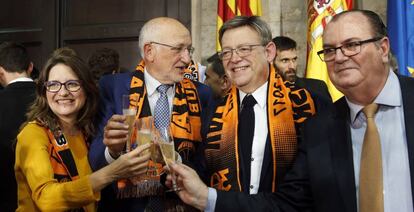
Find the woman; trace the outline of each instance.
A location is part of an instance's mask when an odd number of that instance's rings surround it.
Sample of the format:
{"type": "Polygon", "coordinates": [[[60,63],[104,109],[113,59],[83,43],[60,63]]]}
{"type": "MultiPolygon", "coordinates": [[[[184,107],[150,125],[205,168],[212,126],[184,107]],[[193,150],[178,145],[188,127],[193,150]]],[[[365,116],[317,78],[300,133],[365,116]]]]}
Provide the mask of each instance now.
{"type": "Polygon", "coordinates": [[[17,137],[15,170],[18,187],[18,211],[56,211],[73,210],[96,211],[95,204],[100,197],[99,191],[113,181],[145,173],[150,153],[138,155],[150,146],[145,145],[119,157],[116,161],[92,174],[88,159],[88,142],[94,132],[93,118],[97,110],[98,100],[98,92],[88,67],[76,54],[72,49],[64,48],[55,51],[47,62],[43,70],[40,74],[37,90],[37,98],[28,113],[28,121],[17,137]]]}

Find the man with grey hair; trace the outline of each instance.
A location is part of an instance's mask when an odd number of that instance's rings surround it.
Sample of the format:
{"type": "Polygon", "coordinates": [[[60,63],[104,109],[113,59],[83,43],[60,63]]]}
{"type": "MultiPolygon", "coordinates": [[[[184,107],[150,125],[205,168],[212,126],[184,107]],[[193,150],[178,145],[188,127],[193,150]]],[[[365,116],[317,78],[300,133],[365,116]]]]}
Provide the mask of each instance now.
{"type": "Polygon", "coordinates": [[[268,25],[258,17],[254,16],[250,17],[239,16],[225,23],[220,30],[219,37],[222,48],[218,55],[222,61],[226,74],[233,84],[228,93],[217,105],[210,114],[203,131],[203,136],[206,147],[204,152],[207,166],[207,182],[209,186],[221,191],[242,192],[246,194],[267,193],[275,192],[279,183],[283,182],[284,175],[290,169],[296,154],[299,133],[298,129],[305,120],[315,112],[312,98],[306,90],[297,88],[291,83],[286,84],[270,63],[274,60],[276,49],[268,25]]]}
{"type": "MultiPolygon", "coordinates": [[[[102,109],[98,119],[98,134],[91,145],[89,157],[92,168],[96,170],[106,165],[119,156],[125,149],[129,127],[125,122],[127,117],[122,114],[122,105],[121,101],[122,95],[127,94],[138,97],[135,101],[130,103],[137,110],[135,120],[154,117],[155,125],[158,129],[157,123],[169,125],[174,137],[175,149],[180,155],[184,163],[191,166],[195,165],[198,160],[196,152],[200,143],[201,116],[202,112],[207,106],[211,98],[211,92],[208,87],[200,83],[191,81],[183,78],[183,72],[190,62],[193,51],[190,33],[184,25],[175,19],[164,17],[150,19],[141,29],[139,39],[139,48],[142,59],[135,71],[131,72],[104,76],[100,81],[100,86],[102,102],[102,109]],[[158,120],[166,114],[167,121],[158,120]],[[167,108],[162,108],[165,104],[167,108]]],[[[119,196],[153,196],[148,189],[139,191],[133,188],[128,190],[121,187],[117,189],[115,185],[106,189],[98,208],[110,211],[143,211],[147,203],[147,198],[130,198],[116,199],[113,194],[115,189],[119,196]],[[108,193],[112,193],[112,197],[110,197],[108,193]]],[[[154,204],[150,203],[147,210],[154,211],[164,210],[165,205],[158,205],[166,200],[164,199],[154,204]]]]}
{"type": "MultiPolygon", "coordinates": [[[[396,75],[390,66],[389,56],[390,46],[386,28],[378,14],[367,10],[352,10],[338,14],[327,24],[323,36],[323,49],[318,52],[320,59],[326,62],[329,76],[336,88],[346,95],[334,103],[333,107],[326,110],[320,110],[317,116],[306,122],[303,135],[304,141],[299,148],[299,152],[292,170],[286,175],[285,182],[279,185],[279,190],[273,194],[261,194],[249,196],[241,193],[218,192],[214,209],[218,211],[308,211],[329,212],[333,211],[346,212],[413,212],[414,166],[414,100],[414,79],[396,75]]],[[[211,199],[209,189],[199,181],[187,166],[173,165],[174,172],[179,173],[179,184],[186,189],[178,193],[183,200],[203,210],[211,199]]]]}

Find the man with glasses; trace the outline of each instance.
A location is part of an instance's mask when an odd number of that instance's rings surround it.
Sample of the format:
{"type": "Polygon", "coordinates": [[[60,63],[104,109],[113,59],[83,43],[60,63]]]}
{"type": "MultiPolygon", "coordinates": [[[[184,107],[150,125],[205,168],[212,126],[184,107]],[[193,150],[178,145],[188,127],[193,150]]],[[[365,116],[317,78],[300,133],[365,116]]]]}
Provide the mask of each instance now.
{"type": "Polygon", "coordinates": [[[315,113],[313,102],[311,96],[306,90],[297,88],[291,82],[286,84],[270,63],[274,60],[276,50],[268,25],[257,17],[243,17],[239,16],[225,23],[220,30],[219,39],[223,50],[218,54],[224,67],[227,76],[233,84],[228,93],[217,105],[210,114],[210,118],[203,130],[204,143],[206,146],[204,151],[207,165],[207,180],[208,185],[218,190],[229,192],[242,192],[246,194],[267,193],[275,192],[279,183],[283,182],[284,176],[291,166],[296,156],[299,128],[304,121],[315,113]]]}
{"type": "Polygon", "coordinates": [[[333,108],[318,111],[318,115],[305,123],[303,138],[295,163],[276,193],[270,195],[265,193],[250,196],[240,193],[217,192],[217,199],[210,190],[196,179],[194,172],[187,167],[178,165],[171,166],[179,176],[179,184],[185,189],[178,194],[186,202],[192,203],[200,209],[206,209],[207,203],[216,201],[214,209],[218,211],[232,210],[239,211],[303,211],[390,212],[394,211],[405,212],[413,212],[414,164],[414,123],[413,102],[414,79],[395,75],[389,66],[389,56],[390,46],[386,28],[378,15],[371,11],[361,10],[353,10],[338,14],[327,24],[323,36],[323,49],[319,54],[327,64],[329,77],[334,84],[346,96],[334,103],[333,108]]]}
{"type": "MultiPolygon", "coordinates": [[[[139,37],[139,49],[142,59],[134,72],[124,73],[104,76],[100,81],[100,86],[102,102],[102,110],[99,116],[98,134],[91,145],[89,157],[92,168],[96,170],[110,163],[125,150],[128,132],[128,126],[125,122],[127,117],[122,115],[122,96],[126,94],[137,97],[129,104],[137,111],[135,117],[139,119],[153,116],[156,128],[160,124],[165,124],[171,128],[175,143],[175,149],[180,155],[184,164],[196,166],[198,160],[196,152],[201,141],[200,131],[201,127],[201,113],[207,107],[211,97],[211,92],[208,87],[200,83],[191,81],[183,78],[183,73],[190,62],[194,49],[191,45],[191,37],[187,28],[175,19],[163,17],[150,20],[142,27],[139,37]]],[[[158,189],[159,183],[155,185],[148,181],[148,186],[145,180],[140,186],[146,188],[138,190],[132,186],[123,187],[115,185],[107,188],[104,192],[98,208],[104,211],[143,211],[148,203],[147,198],[124,198],[136,196],[151,196],[147,211],[164,211],[165,203],[172,199],[164,199],[153,198],[154,193],[164,195],[162,189],[158,189]],[[117,199],[114,194],[114,190],[119,197],[125,197],[117,199]]]]}

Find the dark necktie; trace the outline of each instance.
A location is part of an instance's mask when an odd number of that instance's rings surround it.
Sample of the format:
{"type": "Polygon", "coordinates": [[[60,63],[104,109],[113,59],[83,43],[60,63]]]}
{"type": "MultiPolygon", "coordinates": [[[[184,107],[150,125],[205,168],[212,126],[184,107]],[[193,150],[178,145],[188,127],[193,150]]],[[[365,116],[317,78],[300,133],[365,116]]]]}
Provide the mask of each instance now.
{"type": "Polygon", "coordinates": [[[252,146],[254,134],[255,123],[254,106],[257,102],[252,95],[248,95],[243,99],[242,104],[241,111],[239,115],[238,124],[238,137],[239,147],[241,148],[241,152],[244,163],[244,167],[243,175],[246,182],[243,182],[243,187],[246,193],[249,193],[250,177],[251,156],[252,150],[252,146]]]}
{"type": "Polygon", "coordinates": [[[363,145],[361,155],[360,169],[359,196],[359,206],[360,212],[384,212],[383,193],[383,182],[382,161],[381,146],[379,134],[375,122],[374,118],[376,113],[378,109],[378,105],[374,103],[363,108],[363,113],[365,114],[367,121],[367,125],[364,137],[363,145]]]}

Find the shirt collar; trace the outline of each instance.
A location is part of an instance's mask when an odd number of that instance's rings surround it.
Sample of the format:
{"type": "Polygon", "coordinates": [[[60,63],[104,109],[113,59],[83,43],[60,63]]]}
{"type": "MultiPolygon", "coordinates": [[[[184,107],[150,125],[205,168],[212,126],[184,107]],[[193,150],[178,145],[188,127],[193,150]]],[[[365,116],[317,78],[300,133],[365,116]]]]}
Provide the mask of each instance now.
{"type": "MultiPolygon", "coordinates": [[[[377,97],[375,98],[374,103],[376,103],[380,105],[385,105],[394,107],[403,105],[402,104],[401,93],[400,84],[396,75],[391,69],[389,73],[387,80],[383,88],[377,97]]],[[[350,109],[351,123],[354,123],[358,114],[363,108],[363,106],[350,102],[347,97],[346,100],[348,104],[350,109]]]]}
{"type": "MultiPolygon", "coordinates": [[[[267,80],[264,84],[254,91],[251,95],[253,95],[253,96],[257,102],[257,104],[260,106],[258,107],[264,108],[266,107],[267,95],[267,87],[268,83],[267,80]]],[[[242,101],[247,94],[240,90],[239,89],[240,101],[241,103],[242,101]]],[[[240,105],[241,107],[241,104],[240,105]]]]}
{"type": "Polygon", "coordinates": [[[144,76],[145,84],[148,96],[152,96],[156,90],[156,89],[161,83],[152,76],[149,73],[145,68],[144,71],[144,76]]]}
{"type": "Polygon", "coordinates": [[[26,77],[20,77],[18,78],[17,78],[13,80],[11,80],[8,84],[14,83],[17,82],[32,82],[34,81],[30,78],[26,77]]]}

